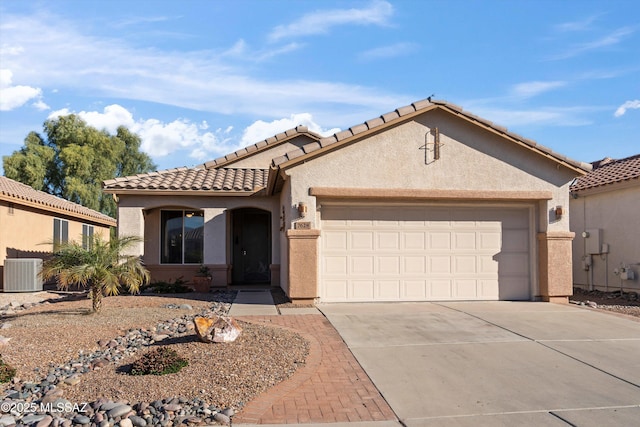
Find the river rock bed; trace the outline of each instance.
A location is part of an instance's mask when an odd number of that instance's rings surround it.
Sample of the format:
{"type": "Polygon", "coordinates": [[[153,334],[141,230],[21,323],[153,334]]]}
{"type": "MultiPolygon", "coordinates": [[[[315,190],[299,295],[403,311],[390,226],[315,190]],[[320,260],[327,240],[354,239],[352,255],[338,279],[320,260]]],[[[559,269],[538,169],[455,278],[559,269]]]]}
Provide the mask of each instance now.
{"type": "Polygon", "coordinates": [[[182,316],[160,322],[150,328],[130,328],[123,334],[110,339],[99,339],[93,351],[81,351],[73,358],[62,364],[51,364],[45,368],[36,368],[37,380],[21,380],[17,378],[5,388],[0,405],[0,426],[20,425],[53,426],[92,425],[104,427],[118,425],[125,427],[228,424],[233,413],[258,394],[290,376],[304,361],[308,353],[308,343],[300,336],[287,330],[242,322],[243,333],[236,342],[224,344],[210,344],[199,342],[194,334],[193,315],[210,316],[227,314],[236,292],[220,292],[205,310],[190,310],[181,302],[165,304],[164,309],[190,311],[182,316]],[[189,361],[189,365],[176,374],[157,376],[131,376],[126,373],[127,366],[149,348],[157,345],[168,345],[189,361]]]}

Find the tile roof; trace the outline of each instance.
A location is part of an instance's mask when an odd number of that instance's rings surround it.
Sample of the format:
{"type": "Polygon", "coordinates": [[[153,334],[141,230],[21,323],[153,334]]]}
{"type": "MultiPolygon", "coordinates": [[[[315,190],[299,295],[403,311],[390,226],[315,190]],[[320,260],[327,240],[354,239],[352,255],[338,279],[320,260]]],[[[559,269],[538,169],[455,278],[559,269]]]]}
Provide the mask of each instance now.
{"type": "Polygon", "coordinates": [[[461,116],[470,121],[475,122],[488,128],[497,133],[513,139],[532,149],[582,171],[587,171],[592,168],[589,164],[575,161],[555,152],[548,148],[538,144],[534,141],[523,137],[489,121],[465,111],[457,105],[443,101],[432,100],[428,98],[399,108],[395,110],[330,136],[321,138],[316,142],[311,143],[276,158],[272,160],[272,166],[277,167],[304,155],[309,154],[360,134],[367,131],[373,131],[407,117],[416,115],[437,108],[441,108],[453,114],[461,116]]]}
{"type": "Polygon", "coordinates": [[[0,199],[16,203],[23,203],[39,207],[44,210],[55,211],[64,213],[70,216],[88,218],[107,225],[116,226],[116,220],[109,216],[59,197],[37,190],[27,185],[1,175],[0,180],[0,199]]]}
{"type": "Polygon", "coordinates": [[[577,192],[597,187],[635,180],[640,183],[640,154],[617,160],[607,158],[593,163],[594,169],[586,175],[578,178],[571,186],[570,191],[577,192]]]}
{"type": "Polygon", "coordinates": [[[244,148],[241,149],[235,152],[211,161],[204,163],[202,166],[206,168],[218,168],[255,152],[281,144],[298,136],[305,135],[316,140],[320,140],[321,136],[311,131],[309,131],[307,126],[300,125],[295,128],[290,129],[244,148]]]}
{"type": "Polygon", "coordinates": [[[237,169],[229,168],[207,169],[202,167],[190,168],[184,167],[143,174],[104,181],[103,188],[108,192],[116,192],[114,190],[134,190],[167,191],[174,190],[204,192],[208,194],[215,193],[242,192],[252,194],[267,186],[269,171],[264,169],[237,169]]]}

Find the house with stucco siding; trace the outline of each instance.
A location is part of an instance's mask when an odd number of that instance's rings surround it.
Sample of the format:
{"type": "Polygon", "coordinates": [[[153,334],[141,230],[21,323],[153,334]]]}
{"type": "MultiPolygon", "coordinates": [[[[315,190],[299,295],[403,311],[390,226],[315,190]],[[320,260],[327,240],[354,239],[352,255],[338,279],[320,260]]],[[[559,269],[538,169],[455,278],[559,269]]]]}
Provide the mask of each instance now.
{"type": "Polygon", "coordinates": [[[617,290],[639,292],[640,286],[640,154],[617,160],[608,158],[593,163],[593,170],[587,174],[576,179],[570,187],[571,195],[570,204],[571,214],[570,227],[576,236],[573,242],[573,273],[575,286],[590,290],[612,291],[617,290]]]}
{"type": "Polygon", "coordinates": [[[447,102],[426,100],[407,105],[325,138],[301,126],[193,168],[179,168],[104,181],[104,190],[118,198],[118,234],[145,237],[133,252],[142,257],[154,280],[190,277],[203,264],[211,268],[214,284],[225,286],[256,284],[281,287],[294,302],[504,300],[538,300],[564,302],[572,292],[572,233],[569,227],[569,184],[590,170],[590,165],[577,162],[447,102]]]}
{"type": "Polygon", "coordinates": [[[80,242],[86,241],[93,235],[101,235],[108,239],[110,234],[110,228],[116,226],[115,219],[94,210],[38,190],[1,175],[0,180],[0,285],[4,286],[3,280],[5,260],[15,258],[44,258],[53,251],[55,244],[74,240],[80,242]]]}

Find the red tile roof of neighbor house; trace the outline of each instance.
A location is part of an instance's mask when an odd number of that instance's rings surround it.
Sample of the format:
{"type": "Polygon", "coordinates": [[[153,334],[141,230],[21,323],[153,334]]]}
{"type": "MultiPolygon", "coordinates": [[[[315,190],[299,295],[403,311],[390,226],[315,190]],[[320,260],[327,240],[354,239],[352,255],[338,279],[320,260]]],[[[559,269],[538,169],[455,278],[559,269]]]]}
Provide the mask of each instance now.
{"type": "Polygon", "coordinates": [[[46,211],[63,214],[73,217],[88,219],[110,226],[116,226],[116,220],[109,216],[59,197],[35,189],[27,185],[3,176],[0,176],[0,199],[12,203],[25,205],[38,208],[46,211]]]}
{"type": "Polygon", "coordinates": [[[201,168],[190,168],[184,167],[175,169],[166,170],[133,176],[118,178],[104,182],[104,188],[108,190],[137,190],[170,191],[174,190],[213,193],[221,193],[240,192],[252,194],[266,187],[269,171],[265,169],[201,168]]]}
{"type": "Polygon", "coordinates": [[[236,192],[253,193],[267,186],[269,169],[259,169],[225,168],[223,167],[240,159],[281,144],[304,134],[315,141],[293,150],[272,160],[272,169],[294,164],[294,160],[312,153],[319,154],[327,147],[335,148],[345,141],[377,131],[433,109],[439,108],[485,128],[495,133],[503,136],[531,150],[583,173],[591,169],[591,164],[574,161],[549,149],[482,118],[465,111],[460,107],[446,102],[425,99],[400,108],[325,138],[308,130],[307,126],[298,126],[225,156],[192,168],[184,167],[125,177],[104,181],[103,186],[104,190],[110,193],[119,193],[123,190],[140,191],[165,191],[178,190],[199,192],[203,194],[236,192]]]}
{"type": "Polygon", "coordinates": [[[640,154],[618,160],[607,158],[599,161],[593,162],[594,169],[586,175],[578,178],[571,186],[570,191],[577,192],[593,188],[605,186],[617,183],[628,182],[634,180],[640,183],[640,154]]]}

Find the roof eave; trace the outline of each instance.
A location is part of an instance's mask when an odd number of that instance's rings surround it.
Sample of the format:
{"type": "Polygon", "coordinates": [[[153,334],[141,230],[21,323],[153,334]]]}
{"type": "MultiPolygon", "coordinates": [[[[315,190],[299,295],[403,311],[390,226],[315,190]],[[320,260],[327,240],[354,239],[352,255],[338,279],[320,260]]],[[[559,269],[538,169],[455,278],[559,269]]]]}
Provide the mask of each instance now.
{"type": "Polygon", "coordinates": [[[265,187],[260,187],[254,191],[216,190],[183,190],[177,189],[171,190],[127,189],[103,189],[104,192],[116,195],[134,195],[138,196],[145,195],[151,195],[156,196],[160,195],[165,196],[181,196],[216,197],[225,196],[244,197],[260,195],[259,193],[265,192],[265,187]]]}

